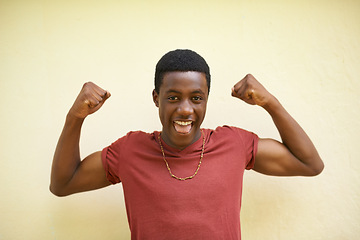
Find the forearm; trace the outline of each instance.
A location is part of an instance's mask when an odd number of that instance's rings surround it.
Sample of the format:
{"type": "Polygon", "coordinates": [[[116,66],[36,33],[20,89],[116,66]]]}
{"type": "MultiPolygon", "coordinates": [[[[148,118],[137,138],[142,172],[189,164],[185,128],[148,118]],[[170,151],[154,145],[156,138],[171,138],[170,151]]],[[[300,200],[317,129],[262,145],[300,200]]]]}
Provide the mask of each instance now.
{"type": "Polygon", "coordinates": [[[301,127],[289,113],[285,109],[274,96],[269,103],[262,107],[270,114],[276,126],[281,137],[283,143],[288,149],[298,160],[302,162],[310,168],[317,172],[318,170],[320,173],[323,168],[323,163],[315,147],[309,137],[301,127]]]}
{"type": "Polygon", "coordinates": [[[50,190],[55,194],[63,189],[73,176],[75,172],[81,161],[79,145],[81,129],[83,120],[72,116],[69,113],[66,118],[65,124],[57,145],[53,159],[52,167],[51,178],[50,190]]]}

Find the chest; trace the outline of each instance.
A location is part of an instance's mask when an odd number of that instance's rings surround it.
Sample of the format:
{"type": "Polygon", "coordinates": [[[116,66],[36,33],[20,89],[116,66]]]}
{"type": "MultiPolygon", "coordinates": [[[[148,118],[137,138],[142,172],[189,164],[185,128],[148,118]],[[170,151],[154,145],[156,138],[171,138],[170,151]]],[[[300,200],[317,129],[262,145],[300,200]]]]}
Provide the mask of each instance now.
{"type": "Polygon", "coordinates": [[[138,199],[146,199],[153,202],[165,202],[182,205],[191,199],[203,200],[218,198],[218,203],[226,199],[234,199],[238,201],[241,195],[243,174],[246,160],[238,150],[232,146],[218,148],[217,147],[205,149],[201,164],[199,170],[200,153],[189,156],[167,156],[166,159],[168,166],[167,166],[159,149],[152,149],[144,154],[145,151],[132,152],[129,156],[128,161],[119,169],[125,194],[125,198],[131,199],[131,202],[142,201],[138,199]],[[187,177],[193,175],[197,169],[198,171],[194,178],[189,180],[181,181],[171,177],[170,172],[179,177],[187,177]]]}

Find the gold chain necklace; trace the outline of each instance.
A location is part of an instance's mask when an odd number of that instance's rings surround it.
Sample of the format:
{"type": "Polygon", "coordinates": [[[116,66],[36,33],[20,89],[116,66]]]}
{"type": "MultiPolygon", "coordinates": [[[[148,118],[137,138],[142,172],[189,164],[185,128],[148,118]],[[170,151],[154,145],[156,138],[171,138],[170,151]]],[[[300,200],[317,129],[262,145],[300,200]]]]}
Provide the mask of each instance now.
{"type": "Polygon", "coordinates": [[[200,168],[202,162],[204,151],[205,141],[205,137],[202,131],[201,132],[203,136],[203,140],[202,151],[200,156],[200,160],[196,170],[192,176],[189,176],[184,178],[175,176],[172,172],[168,163],[165,157],[165,155],[161,141],[160,136],[161,138],[161,134],[160,132],[158,138],[160,147],[162,152],[163,158],[164,161],[171,177],[175,178],[175,179],[183,181],[194,178],[195,176],[198,172],[200,168]]]}

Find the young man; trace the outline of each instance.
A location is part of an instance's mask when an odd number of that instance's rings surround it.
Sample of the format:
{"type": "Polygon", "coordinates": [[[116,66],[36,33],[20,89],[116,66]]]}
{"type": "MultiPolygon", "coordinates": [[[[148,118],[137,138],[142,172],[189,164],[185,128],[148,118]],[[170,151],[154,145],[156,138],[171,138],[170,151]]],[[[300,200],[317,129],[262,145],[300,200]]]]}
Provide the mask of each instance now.
{"type": "Polygon", "coordinates": [[[270,114],[282,138],[282,143],[272,139],[260,139],[254,134],[239,128],[226,126],[210,129],[200,129],[205,115],[210,85],[210,73],[208,65],[202,57],[190,50],[176,50],[163,55],[156,67],[153,100],[158,109],[162,127],[162,132],[145,133],[140,131],[129,133],[101,151],[95,152],[81,161],[79,151],[80,129],[85,118],[99,109],[110,96],[110,93],[92,83],[85,84],[66,117],[66,121],[55,152],[51,176],[50,190],[57,196],[64,196],[79,192],[93,190],[122,182],[128,218],[132,239],[241,239],[240,222],[240,212],[243,174],[245,169],[251,169],[264,174],[279,176],[313,176],[319,174],[324,167],[323,163],[310,139],[293,118],[289,115],[276,98],[267,91],[252,75],[247,75],[232,88],[232,95],[250,104],[261,106],[270,114]]]}

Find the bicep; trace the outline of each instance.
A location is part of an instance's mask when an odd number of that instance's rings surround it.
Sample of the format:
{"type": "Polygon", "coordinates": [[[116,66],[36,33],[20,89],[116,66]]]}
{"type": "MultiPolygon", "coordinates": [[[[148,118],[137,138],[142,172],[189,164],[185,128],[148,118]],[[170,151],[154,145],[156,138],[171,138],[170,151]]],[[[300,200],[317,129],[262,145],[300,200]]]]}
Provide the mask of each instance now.
{"type": "Polygon", "coordinates": [[[67,192],[70,194],[98,189],[112,184],[107,180],[105,171],[102,163],[101,154],[101,150],[90,155],[83,160],[79,165],[74,175],[67,185],[67,192]]]}
{"type": "Polygon", "coordinates": [[[258,148],[255,159],[255,164],[253,170],[267,175],[280,176],[304,176],[311,175],[311,172],[305,164],[298,159],[290,152],[286,146],[279,142],[275,140],[271,139],[259,139],[258,148]]]}

